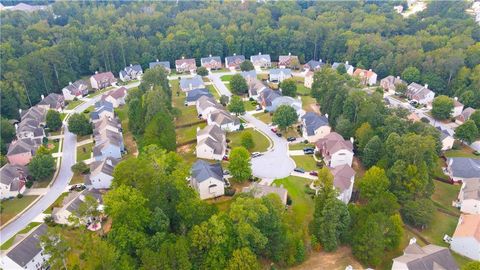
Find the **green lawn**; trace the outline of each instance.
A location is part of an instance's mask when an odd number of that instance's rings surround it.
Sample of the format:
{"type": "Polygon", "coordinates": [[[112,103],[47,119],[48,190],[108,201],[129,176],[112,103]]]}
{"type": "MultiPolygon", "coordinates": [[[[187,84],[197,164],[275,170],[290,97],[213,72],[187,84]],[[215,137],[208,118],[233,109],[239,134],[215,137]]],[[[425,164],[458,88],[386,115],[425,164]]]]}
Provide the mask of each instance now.
{"type": "Polygon", "coordinates": [[[92,135],[78,136],[77,134],[76,139],[77,137],[77,142],[81,142],[85,140],[89,139],[93,136],[92,135]]]}
{"type": "Polygon", "coordinates": [[[452,206],[452,201],[456,200],[458,196],[459,192],[461,188],[461,185],[453,185],[445,183],[438,181],[433,181],[435,186],[435,191],[431,198],[437,206],[445,209],[455,213],[460,213],[458,209],[452,206]]]}
{"type": "Polygon", "coordinates": [[[62,121],[66,118],[67,114],[65,113],[60,113],[60,117],[62,121]]]}
{"type": "Polygon", "coordinates": [[[263,112],[262,113],[254,114],[255,117],[263,122],[267,124],[270,124],[272,121],[272,116],[267,112],[268,113],[263,112]]]}
{"type": "Polygon", "coordinates": [[[420,233],[430,242],[437,245],[443,246],[447,246],[449,245],[442,240],[445,234],[452,236],[454,232],[459,218],[448,215],[437,210],[434,214],[432,220],[431,225],[420,233]]]}
{"type": "Polygon", "coordinates": [[[93,105],[89,107],[84,110],[83,113],[86,114],[87,118],[90,118],[90,113],[95,111],[95,106],[93,105]]]}
{"type": "Polygon", "coordinates": [[[220,99],[220,95],[219,94],[213,85],[208,85],[206,86],[209,91],[217,101],[218,100],[220,99]]]}
{"type": "Polygon", "coordinates": [[[453,251],[451,251],[452,255],[456,261],[458,265],[460,268],[461,269],[468,263],[472,261],[472,260],[461,255],[453,251]]]}
{"type": "Polygon", "coordinates": [[[314,109],[313,107],[312,109],[312,105],[316,105],[317,102],[316,101],[313,97],[309,96],[301,96],[302,104],[302,108],[307,112],[319,112],[315,110],[314,109]]]}
{"type": "Polygon", "coordinates": [[[176,122],[175,120],[176,126],[179,126],[197,122],[202,120],[198,118],[198,113],[196,109],[196,106],[184,106],[182,107],[178,107],[180,110],[180,115],[176,116],[176,122]]]}
{"type": "Polygon", "coordinates": [[[68,192],[64,192],[58,197],[52,205],[44,211],[44,214],[51,214],[53,209],[53,208],[57,207],[61,207],[64,199],[69,193],[68,192]]]}
{"type": "Polygon", "coordinates": [[[310,184],[312,180],[305,179],[300,177],[290,176],[289,177],[275,180],[273,183],[278,186],[281,185],[288,191],[288,196],[292,199],[291,212],[292,218],[288,220],[294,224],[291,225],[300,226],[306,228],[310,222],[313,214],[314,208],[314,204],[313,200],[310,195],[306,194],[305,191],[307,187],[305,186],[310,184]]]}
{"type": "Polygon", "coordinates": [[[232,79],[233,75],[224,75],[220,77],[221,81],[226,81],[228,82],[232,79]]]}
{"type": "Polygon", "coordinates": [[[303,83],[297,83],[297,94],[302,95],[310,95],[311,90],[310,89],[305,87],[303,83]]]}
{"type": "Polygon", "coordinates": [[[246,100],[248,101],[244,101],[245,112],[246,111],[252,111],[256,110],[256,105],[258,104],[254,101],[252,101],[246,100]]]}
{"type": "Polygon", "coordinates": [[[115,110],[118,116],[121,121],[121,125],[123,129],[123,136],[125,147],[127,151],[127,154],[122,158],[127,158],[133,156],[133,154],[137,152],[138,150],[137,144],[133,135],[130,131],[129,129],[128,122],[129,124],[128,115],[128,105],[126,104],[116,109],[115,110]]]}
{"type": "Polygon", "coordinates": [[[308,143],[306,144],[302,142],[300,143],[293,143],[295,144],[290,143],[289,146],[289,150],[302,150],[306,147],[314,147],[316,146],[312,143],[308,143]]]}
{"type": "Polygon", "coordinates": [[[48,146],[51,151],[51,153],[57,153],[59,149],[59,146],[60,142],[55,140],[49,140],[48,142],[48,146]]]}
{"type": "Polygon", "coordinates": [[[470,148],[469,148],[466,147],[459,150],[449,150],[445,152],[445,156],[448,157],[460,157],[473,158],[477,159],[480,158],[480,156],[473,154],[474,151],[470,148]]]}
{"type": "Polygon", "coordinates": [[[69,102],[65,109],[68,110],[74,109],[77,106],[83,103],[83,101],[78,99],[79,100],[73,100],[69,102]]]}
{"type": "Polygon", "coordinates": [[[2,210],[0,216],[0,224],[4,224],[8,221],[14,217],[32,203],[38,196],[24,196],[21,198],[15,198],[11,200],[5,200],[1,202],[2,206],[2,210]]]}
{"type": "Polygon", "coordinates": [[[113,89],[115,87],[111,86],[109,87],[108,87],[104,89],[100,90],[96,90],[95,92],[88,95],[87,94],[87,98],[91,98],[97,96],[113,89]]]}
{"type": "Polygon", "coordinates": [[[84,175],[75,173],[74,174],[72,178],[69,183],[70,185],[75,184],[83,184],[84,182],[84,175]]]}
{"type": "Polygon", "coordinates": [[[255,144],[254,148],[249,151],[252,152],[263,152],[267,150],[270,145],[270,142],[268,138],[258,131],[251,128],[241,131],[227,133],[227,139],[231,140],[229,144],[231,148],[241,146],[241,138],[243,134],[248,133],[252,134],[253,142],[254,140],[255,144]]]}
{"type": "Polygon", "coordinates": [[[13,244],[16,236],[20,234],[24,234],[29,232],[30,231],[34,228],[41,224],[40,222],[32,222],[27,225],[27,226],[12,237],[5,242],[0,246],[0,250],[8,250],[13,244]]]}
{"type": "Polygon", "coordinates": [[[77,147],[77,162],[89,159],[91,158],[91,154],[94,146],[94,143],[93,142],[77,147]]]}
{"type": "Polygon", "coordinates": [[[291,157],[294,161],[297,167],[301,168],[307,171],[319,170],[318,169],[317,165],[316,167],[316,162],[313,157],[312,155],[304,155],[300,156],[291,156],[291,157]]]}
{"type": "Polygon", "coordinates": [[[177,143],[180,144],[192,140],[196,140],[197,128],[202,128],[206,126],[206,122],[202,122],[202,123],[195,125],[187,127],[181,128],[176,129],[176,133],[177,143]]]}

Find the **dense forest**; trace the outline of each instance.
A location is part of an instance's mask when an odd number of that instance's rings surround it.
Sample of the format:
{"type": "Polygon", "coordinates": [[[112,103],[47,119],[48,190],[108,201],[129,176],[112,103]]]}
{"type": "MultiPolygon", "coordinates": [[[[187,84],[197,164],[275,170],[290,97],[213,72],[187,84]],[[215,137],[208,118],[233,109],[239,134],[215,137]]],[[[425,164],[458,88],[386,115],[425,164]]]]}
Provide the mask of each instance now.
{"type": "Polygon", "coordinates": [[[311,59],[321,59],[325,61],[349,61],[356,66],[374,69],[381,78],[387,75],[401,75],[406,68],[413,67],[419,71],[414,78],[420,83],[426,83],[438,93],[459,97],[467,106],[480,106],[480,94],[478,90],[480,82],[480,29],[464,11],[468,4],[463,2],[431,2],[426,10],[414,16],[405,19],[393,10],[394,2],[361,1],[357,2],[287,2],[273,3],[161,2],[151,3],[145,2],[129,3],[108,1],[96,2],[79,1],[75,2],[59,2],[52,5],[51,11],[42,11],[31,14],[20,12],[4,12],[0,14],[2,22],[0,42],[1,62],[2,116],[6,118],[18,118],[18,108],[25,108],[39,101],[40,95],[59,91],[70,82],[98,71],[108,70],[116,73],[129,63],[140,63],[144,68],[155,59],[167,60],[172,63],[182,56],[200,58],[210,54],[224,56],[236,53],[248,56],[261,52],[271,54],[273,59],[278,59],[278,55],[290,53],[298,55],[302,63],[311,59]]]}

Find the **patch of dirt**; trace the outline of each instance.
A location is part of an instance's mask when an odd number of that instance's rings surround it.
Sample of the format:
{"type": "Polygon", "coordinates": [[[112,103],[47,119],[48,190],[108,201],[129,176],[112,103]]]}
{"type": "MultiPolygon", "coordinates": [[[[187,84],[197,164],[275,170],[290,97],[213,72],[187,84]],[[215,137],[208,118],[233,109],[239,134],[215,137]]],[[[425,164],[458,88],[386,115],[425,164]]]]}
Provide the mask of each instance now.
{"type": "Polygon", "coordinates": [[[191,149],[192,145],[190,144],[186,144],[188,145],[184,145],[177,148],[177,153],[181,154],[182,153],[190,153],[191,151],[191,149]]]}
{"type": "Polygon", "coordinates": [[[322,270],[326,269],[333,270],[344,270],[349,264],[356,270],[360,269],[364,269],[362,265],[354,258],[349,247],[340,247],[337,251],[329,253],[325,252],[312,252],[309,257],[307,261],[298,266],[292,268],[290,269],[297,270],[322,270]]]}
{"type": "Polygon", "coordinates": [[[319,108],[320,107],[315,104],[310,104],[310,107],[313,113],[314,112],[319,114],[321,113],[319,108]]]}

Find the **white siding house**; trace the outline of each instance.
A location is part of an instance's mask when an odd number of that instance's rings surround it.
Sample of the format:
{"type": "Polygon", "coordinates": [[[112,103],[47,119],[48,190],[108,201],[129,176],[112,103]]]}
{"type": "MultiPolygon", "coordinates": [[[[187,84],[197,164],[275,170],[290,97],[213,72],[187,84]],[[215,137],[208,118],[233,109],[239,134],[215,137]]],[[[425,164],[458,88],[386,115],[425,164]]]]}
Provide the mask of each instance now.
{"type": "Polygon", "coordinates": [[[197,158],[209,159],[216,160],[221,160],[225,155],[227,146],[226,141],[226,136],[225,132],[221,128],[216,125],[208,125],[203,129],[197,131],[197,139],[196,154],[197,158]]]}
{"type": "Polygon", "coordinates": [[[473,179],[463,182],[461,189],[458,196],[458,202],[460,206],[461,213],[472,214],[480,214],[480,178],[476,178],[478,179],[473,179]]]}
{"type": "Polygon", "coordinates": [[[346,164],[350,166],[352,165],[353,157],[353,142],[346,140],[345,141],[341,135],[335,132],[332,132],[323,138],[318,140],[316,143],[316,149],[322,156],[328,167],[335,167],[346,164]]]}
{"type": "Polygon", "coordinates": [[[190,181],[191,186],[198,192],[199,196],[201,200],[218,197],[224,195],[224,191],[225,185],[223,178],[223,170],[220,163],[211,164],[203,160],[197,160],[192,167],[192,175],[190,181]]]}
{"type": "Polygon", "coordinates": [[[456,252],[464,256],[474,260],[480,260],[480,215],[461,215],[458,222],[457,226],[452,238],[451,245],[451,249],[456,252]]]}

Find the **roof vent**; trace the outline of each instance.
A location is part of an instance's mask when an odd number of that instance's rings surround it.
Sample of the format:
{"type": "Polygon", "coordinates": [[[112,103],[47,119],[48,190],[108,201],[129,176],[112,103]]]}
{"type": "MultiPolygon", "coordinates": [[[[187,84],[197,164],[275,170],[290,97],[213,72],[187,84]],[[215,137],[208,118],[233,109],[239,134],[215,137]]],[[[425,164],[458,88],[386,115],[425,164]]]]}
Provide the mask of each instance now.
{"type": "Polygon", "coordinates": [[[416,238],[414,237],[409,240],[409,245],[417,243],[416,242],[416,238]]]}

